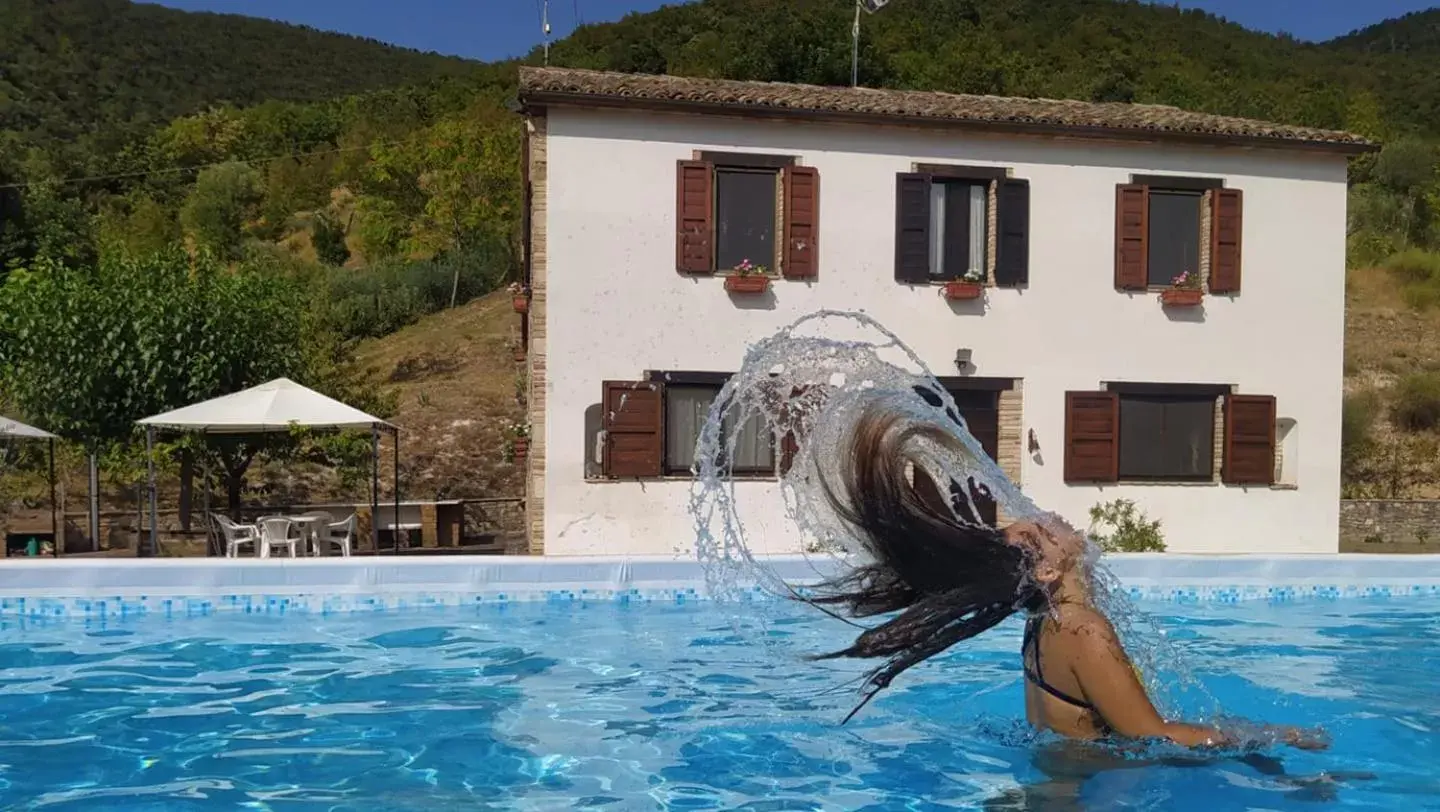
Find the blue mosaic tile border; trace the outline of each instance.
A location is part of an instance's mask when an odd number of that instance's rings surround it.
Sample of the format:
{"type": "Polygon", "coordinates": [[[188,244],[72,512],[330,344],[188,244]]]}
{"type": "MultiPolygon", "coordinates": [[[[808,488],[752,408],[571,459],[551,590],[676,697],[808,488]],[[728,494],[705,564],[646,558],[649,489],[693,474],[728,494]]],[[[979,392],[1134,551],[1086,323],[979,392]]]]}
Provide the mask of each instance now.
{"type": "MultiPolygon", "coordinates": [[[[542,589],[518,585],[480,592],[385,592],[374,594],[228,594],[209,596],[108,596],[66,597],[16,596],[0,598],[0,618],[103,621],[150,617],[173,619],[204,617],[218,614],[330,616],[384,612],[411,612],[457,608],[539,604],[596,605],[681,605],[711,602],[703,587],[542,589]]],[[[1164,585],[1132,586],[1124,590],[1133,601],[1182,604],[1261,602],[1273,603],[1364,598],[1405,598],[1440,596],[1440,585],[1317,584],[1270,586],[1184,586],[1164,585]]],[[[735,594],[738,601],[772,601],[781,599],[761,587],[748,587],[735,594]]]]}

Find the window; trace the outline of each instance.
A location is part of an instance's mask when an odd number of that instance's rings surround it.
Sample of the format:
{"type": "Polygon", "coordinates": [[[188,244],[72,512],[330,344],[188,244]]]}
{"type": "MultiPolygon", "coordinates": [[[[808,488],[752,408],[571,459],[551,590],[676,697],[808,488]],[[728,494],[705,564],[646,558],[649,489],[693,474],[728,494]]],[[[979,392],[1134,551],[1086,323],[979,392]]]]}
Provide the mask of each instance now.
{"type": "Polygon", "coordinates": [[[936,165],[919,165],[921,171],[897,174],[895,279],[905,284],[923,284],[953,281],[972,273],[1000,287],[1016,287],[1028,284],[1029,181],[1010,178],[1004,169],[985,167],[956,167],[936,165]],[[989,256],[993,244],[996,256],[989,256]]]}
{"type": "Polygon", "coordinates": [[[1175,191],[1152,189],[1149,196],[1147,278],[1150,287],[1166,287],[1177,277],[1186,272],[1199,273],[1202,193],[1194,191],[1175,191]]]}
{"type": "Polygon", "coordinates": [[[937,180],[930,185],[930,207],[928,276],[934,281],[958,280],[970,272],[983,278],[987,273],[987,233],[989,198],[988,184],[955,180],[937,180]]]}
{"type": "MultiPolygon", "coordinates": [[[[667,474],[688,475],[695,461],[696,445],[721,385],[671,385],[665,388],[665,470],[667,474]]],[[[775,461],[773,435],[768,431],[764,419],[759,414],[750,416],[735,435],[737,419],[733,411],[722,424],[720,440],[723,448],[735,436],[732,472],[736,474],[772,474],[775,470],[775,461]]]]}
{"type": "MultiPolygon", "coordinates": [[[[712,405],[730,373],[694,372],[653,372],[646,381],[626,382],[611,381],[603,383],[602,404],[601,474],[610,478],[688,476],[694,463],[696,446],[712,405]]],[[[722,427],[722,444],[734,439],[733,474],[773,476],[777,471],[774,436],[760,415],[752,415],[740,426],[732,413],[722,427]]]]}
{"type": "Polygon", "coordinates": [[[776,170],[735,168],[718,166],[715,173],[717,269],[731,269],[745,260],[771,269],[775,267],[775,232],[779,174],[776,170]]]}
{"type": "Polygon", "coordinates": [[[1068,483],[1108,483],[1122,481],[1213,482],[1216,465],[1216,402],[1223,397],[1224,410],[1220,440],[1222,483],[1238,485],[1275,483],[1276,449],[1275,398],[1268,396],[1231,394],[1226,386],[1199,384],[1159,384],[1113,383],[1106,391],[1066,392],[1064,478],[1068,483]]]}
{"type": "Polygon", "coordinates": [[[1126,395],[1122,393],[1119,398],[1119,478],[1127,480],[1211,480],[1213,476],[1215,396],[1126,395]]]}
{"type": "Polygon", "coordinates": [[[1225,188],[1219,179],[1158,176],[1134,176],[1131,183],[1117,186],[1115,286],[1122,291],[1169,287],[1180,274],[1191,271],[1205,281],[1210,294],[1234,294],[1240,291],[1240,270],[1243,197],[1240,190],[1225,188]]]}
{"type": "Polygon", "coordinates": [[[700,152],[698,159],[677,161],[677,270],[697,274],[729,271],[745,260],[790,278],[815,276],[818,271],[818,244],[819,174],[813,167],[799,166],[794,157],[741,153],[700,152]]]}

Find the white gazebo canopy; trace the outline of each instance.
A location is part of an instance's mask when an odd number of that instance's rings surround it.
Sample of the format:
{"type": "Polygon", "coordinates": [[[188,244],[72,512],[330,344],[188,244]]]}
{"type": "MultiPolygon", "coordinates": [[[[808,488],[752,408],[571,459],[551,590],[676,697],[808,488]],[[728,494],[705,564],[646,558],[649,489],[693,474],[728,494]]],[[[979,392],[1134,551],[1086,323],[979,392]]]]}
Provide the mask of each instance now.
{"type": "MultiPolygon", "coordinates": [[[[247,389],[136,421],[147,428],[147,451],[152,449],[156,429],[222,435],[247,435],[286,432],[295,427],[334,429],[371,429],[372,439],[371,516],[377,518],[379,505],[379,434],[382,429],[393,434],[396,475],[394,491],[395,522],[398,527],[400,509],[399,466],[399,429],[394,425],[284,378],[280,378],[247,389]]],[[[158,529],[154,461],[147,453],[150,525],[150,551],[158,550],[158,529]]],[[[372,537],[374,549],[379,550],[379,523],[371,519],[372,537]]],[[[209,516],[209,487],[205,491],[205,514],[209,516]]]]}
{"type": "Polygon", "coordinates": [[[251,434],[288,431],[292,426],[323,428],[394,428],[389,423],[284,378],[280,378],[241,391],[139,420],[139,424],[155,428],[221,434],[251,434]]]}
{"type": "Polygon", "coordinates": [[[39,439],[55,439],[55,435],[37,428],[32,427],[9,418],[0,415],[0,438],[39,439]]]}

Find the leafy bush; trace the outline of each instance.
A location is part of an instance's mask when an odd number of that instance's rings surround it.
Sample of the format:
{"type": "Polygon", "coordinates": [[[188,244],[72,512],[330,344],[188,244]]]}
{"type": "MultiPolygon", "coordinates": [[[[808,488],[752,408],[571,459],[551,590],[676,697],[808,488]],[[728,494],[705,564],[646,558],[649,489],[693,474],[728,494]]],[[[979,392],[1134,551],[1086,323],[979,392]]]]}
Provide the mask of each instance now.
{"type": "Polygon", "coordinates": [[[1440,254],[1417,248],[1411,248],[1395,254],[1385,261],[1384,266],[1402,282],[1408,284],[1428,283],[1440,280],[1440,254]]]}
{"type": "Polygon", "coordinates": [[[1347,472],[1347,477],[1354,473],[1360,464],[1374,447],[1374,426],[1380,410],[1380,400],[1374,391],[1363,391],[1345,395],[1342,407],[1342,470],[1347,472]]]}
{"type": "Polygon", "coordinates": [[[350,252],[346,244],[346,231],[344,226],[325,213],[315,215],[311,229],[312,243],[318,259],[321,263],[332,266],[343,266],[350,257],[350,252]]]}
{"type": "Polygon", "coordinates": [[[1422,310],[1440,305],[1440,253],[1427,251],[1417,248],[1411,248],[1393,255],[1385,261],[1384,266],[1402,285],[1402,296],[1411,307],[1422,310]]]}
{"type": "Polygon", "coordinates": [[[1143,511],[1139,510],[1133,500],[1117,499],[1107,503],[1097,504],[1090,509],[1091,524],[1088,535],[1106,552],[1164,552],[1166,548],[1160,528],[1162,523],[1158,520],[1150,520],[1143,511]]]}
{"type": "Polygon", "coordinates": [[[1408,375],[1401,379],[1396,388],[1392,414],[1394,422],[1401,427],[1414,431],[1432,430],[1440,427],[1440,373],[1427,372],[1408,375]]]}
{"type": "Polygon", "coordinates": [[[329,273],[327,288],[329,301],[326,319],[333,330],[346,339],[370,338],[387,335],[416,322],[423,316],[468,301],[498,288],[513,272],[513,260],[506,246],[496,241],[466,251],[418,261],[388,260],[361,270],[334,269],[329,273]]]}

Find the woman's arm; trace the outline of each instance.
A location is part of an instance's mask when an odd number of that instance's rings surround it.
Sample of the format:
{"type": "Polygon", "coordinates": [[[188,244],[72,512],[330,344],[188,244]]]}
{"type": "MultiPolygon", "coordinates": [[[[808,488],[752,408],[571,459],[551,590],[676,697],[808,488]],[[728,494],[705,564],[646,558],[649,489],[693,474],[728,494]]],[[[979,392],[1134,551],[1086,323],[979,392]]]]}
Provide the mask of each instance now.
{"type": "Polygon", "coordinates": [[[1073,611],[1071,622],[1064,624],[1069,646],[1074,646],[1070,660],[1083,694],[1110,728],[1120,735],[1132,738],[1164,738],[1186,747],[1223,746],[1230,741],[1218,728],[1167,721],[1158,714],[1140,681],[1111,624],[1098,612],[1082,609],[1073,611]]]}
{"type": "Polygon", "coordinates": [[[1134,738],[1164,738],[1186,747],[1249,746],[1283,743],[1302,749],[1317,750],[1328,748],[1328,740],[1323,731],[1284,726],[1260,725],[1245,723],[1226,724],[1225,728],[1166,721],[1156,711],[1108,619],[1092,609],[1073,610],[1071,622],[1066,624],[1071,643],[1076,646],[1072,654],[1073,670],[1085,697],[1115,733],[1134,738]]]}

